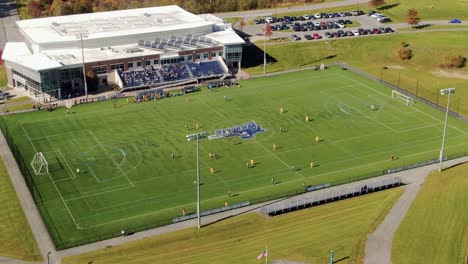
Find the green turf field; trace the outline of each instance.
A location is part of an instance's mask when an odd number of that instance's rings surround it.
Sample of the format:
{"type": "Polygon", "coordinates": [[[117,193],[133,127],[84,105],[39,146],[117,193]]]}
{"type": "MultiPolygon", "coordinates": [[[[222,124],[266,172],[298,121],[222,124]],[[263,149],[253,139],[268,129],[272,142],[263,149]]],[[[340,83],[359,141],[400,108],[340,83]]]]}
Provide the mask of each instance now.
{"type": "Polygon", "coordinates": [[[468,234],[467,230],[468,216],[468,194],[466,191],[468,188],[468,163],[463,164],[446,170],[441,173],[437,172],[430,174],[421,189],[418,195],[398,229],[393,240],[392,255],[392,261],[397,264],[436,263],[464,263],[465,259],[468,255],[468,234]]]}
{"type": "Polygon", "coordinates": [[[118,263],[122,264],[139,263],[188,263],[192,264],[217,263],[265,263],[255,259],[267,245],[269,252],[268,264],[276,260],[286,260],[299,261],[303,263],[328,263],[329,251],[333,248],[336,263],[345,264],[362,263],[367,235],[375,229],[395,203],[403,192],[404,188],[397,188],[350,199],[270,218],[266,218],[256,213],[252,213],[233,218],[199,229],[189,228],[124,244],[66,258],[62,262],[67,264],[96,263],[104,264],[118,263]]]}
{"type": "MultiPolygon", "coordinates": [[[[351,72],[336,68],[320,72],[308,71],[244,81],[241,88],[224,88],[215,92],[205,91],[189,95],[190,103],[183,96],[156,101],[126,104],[126,100],[119,101],[118,108],[113,109],[113,101],[73,107],[70,116],[62,109],[52,112],[36,112],[5,117],[9,130],[26,163],[30,163],[35,152],[43,152],[49,164],[49,175],[33,176],[43,202],[39,205],[56,245],[66,247],[119,234],[121,228],[133,230],[170,222],[173,217],[180,216],[183,207],[190,213],[195,211],[196,190],[193,183],[196,176],[196,144],[185,140],[185,135],[199,131],[206,131],[212,134],[217,130],[253,121],[267,130],[252,139],[240,140],[234,145],[231,137],[213,140],[203,139],[200,144],[202,210],[223,207],[225,200],[230,204],[246,201],[256,202],[303,191],[303,183],[310,185],[327,183],[336,184],[378,175],[385,169],[437,158],[441,142],[444,114],[419,102],[409,107],[404,102],[392,99],[390,90],[351,72]],[[254,168],[245,167],[248,160],[255,160],[254,168]],[[373,103],[380,108],[374,111],[369,108],[373,103]],[[217,154],[217,158],[208,158],[209,152],[217,154]],[[306,124],[305,115],[310,116],[312,120],[306,124]],[[322,141],[317,144],[314,139],[317,135],[322,141]],[[200,124],[200,130],[195,130],[195,123],[200,124]],[[214,175],[210,175],[209,168],[214,168],[214,175]],[[273,176],[277,184],[271,185],[273,176]],[[172,152],[176,153],[176,158],[171,157],[172,152]],[[281,106],[286,110],[280,114],[281,106]]],[[[468,124],[450,118],[447,136],[446,154],[453,155],[465,154],[468,144],[468,124]]]]}

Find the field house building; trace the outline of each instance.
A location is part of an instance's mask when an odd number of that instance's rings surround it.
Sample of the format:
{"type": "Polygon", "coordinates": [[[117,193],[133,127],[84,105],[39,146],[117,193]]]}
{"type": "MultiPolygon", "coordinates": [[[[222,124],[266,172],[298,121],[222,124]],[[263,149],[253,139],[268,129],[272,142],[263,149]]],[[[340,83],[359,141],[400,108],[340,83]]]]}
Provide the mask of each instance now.
{"type": "Polygon", "coordinates": [[[202,79],[219,78],[226,78],[230,68],[238,69],[241,65],[243,39],[237,35],[230,25],[219,18],[210,14],[194,15],[177,6],[167,6],[43,18],[17,21],[17,26],[23,37],[25,42],[7,42],[2,57],[6,64],[8,84],[11,88],[22,87],[41,100],[62,99],[84,94],[83,72],[94,80],[95,85],[102,86],[119,85],[121,91],[177,85],[196,82],[202,79]]]}

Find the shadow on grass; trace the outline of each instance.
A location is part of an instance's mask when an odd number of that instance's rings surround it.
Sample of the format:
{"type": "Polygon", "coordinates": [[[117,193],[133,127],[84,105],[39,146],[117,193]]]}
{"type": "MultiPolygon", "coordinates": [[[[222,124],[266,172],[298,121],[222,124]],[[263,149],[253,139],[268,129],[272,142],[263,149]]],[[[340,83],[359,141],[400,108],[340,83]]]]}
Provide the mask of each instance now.
{"type": "Polygon", "coordinates": [[[399,5],[401,3],[394,3],[396,4],[391,4],[387,5],[377,8],[377,10],[388,10],[393,8],[399,5]]]}
{"type": "Polygon", "coordinates": [[[344,257],[333,262],[333,263],[337,263],[350,258],[351,257],[347,256],[345,257],[344,257]]]}

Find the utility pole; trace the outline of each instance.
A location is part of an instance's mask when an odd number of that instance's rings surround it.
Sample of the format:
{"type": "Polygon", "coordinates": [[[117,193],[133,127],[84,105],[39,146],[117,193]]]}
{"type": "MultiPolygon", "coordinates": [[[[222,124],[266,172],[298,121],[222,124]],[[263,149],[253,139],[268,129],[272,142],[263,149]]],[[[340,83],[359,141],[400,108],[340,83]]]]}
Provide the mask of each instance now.
{"type": "Polygon", "coordinates": [[[88,38],[88,34],[86,33],[79,33],[75,35],[76,38],[80,40],[81,44],[82,58],[82,65],[83,77],[84,83],[85,93],[86,101],[88,98],[88,91],[86,79],[85,64],[84,52],[83,41],[84,38],[88,38]]]}
{"type": "Polygon", "coordinates": [[[444,126],[442,142],[442,146],[440,151],[439,162],[439,172],[443,171],[442,170],[442,164],[443,160],[445,143],[446,133],[447,124],[448,120],[448,116],[450,101],[450,95],[454,93],[455,93],[456,88],[448,88],[440,90],[441,95],[448,95],[448,99],[446,111],[445,122],[444,126]]]}

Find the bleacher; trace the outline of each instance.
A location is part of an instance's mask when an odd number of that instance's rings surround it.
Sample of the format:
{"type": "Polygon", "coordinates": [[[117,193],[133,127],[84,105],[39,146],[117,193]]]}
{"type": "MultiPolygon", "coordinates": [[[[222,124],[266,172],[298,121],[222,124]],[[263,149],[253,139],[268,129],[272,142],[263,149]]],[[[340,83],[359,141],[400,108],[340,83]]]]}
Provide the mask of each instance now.
{"type": "Polygon", "coordinates": [[[163,65],[159,68],[149,67],[145,69],[124,71],[120,70],[117,71],[119,76],[122,81],[124,90],[127,88],[133,88],[149,86],[152,87],[168,85],[175,83],[190,82],[190,81],[194,82],[198,79],[204,79],[220,77],[226,73],[220,62],[216,60],[212,61],[208,61],[192,63],[194,62],[167,64],[163,65]]]}
{"type": "Polygon", "coordinates": [[[203,77],[221,75],[225,73],[225,72],[221,66],[217,61],[206,61],[208,62],[204,62],[196,63],[190,62],[186,63],[192,73],[194,77],[203,77]]]}
{"type": "Polygon", "coordinates": [[[138,71],[123,71],[119,70],[118,72],[121,79],[124,85],[124,87],[130,87],[146,85],[151,85],[156,84],[161,82],[160,78],[157,72],[158,70],[151,67],[152,68],[148,68],[138,71]]]}
{"type": "Polygon", "coordinates": [[[186,65],[187,64],[180,63],[176,63],[174,64],[170,64],[162,65],[160,69],[159,70],[164,81],[168,82],[187,79],[192,77],[186,65]]]}

